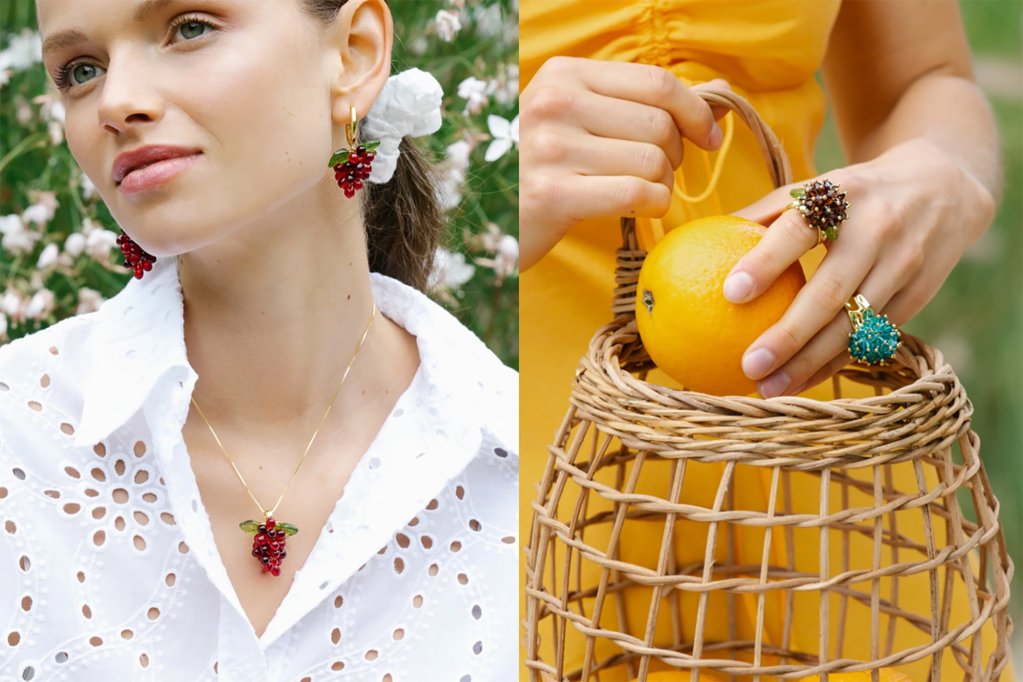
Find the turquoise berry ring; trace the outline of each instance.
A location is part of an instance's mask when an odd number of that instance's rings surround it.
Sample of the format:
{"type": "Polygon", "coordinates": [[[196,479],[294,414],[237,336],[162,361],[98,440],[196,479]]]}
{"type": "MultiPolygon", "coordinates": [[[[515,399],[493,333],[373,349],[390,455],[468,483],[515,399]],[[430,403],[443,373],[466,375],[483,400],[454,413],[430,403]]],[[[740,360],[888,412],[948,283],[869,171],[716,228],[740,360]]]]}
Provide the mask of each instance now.
{"type": "Polygon", "coordinates": [[[901,345],[901,332],[896,325],[888,320],[887,315],[876,315],[863,295],[858,293],[854,298],[854,302],[846,303],[846,309],[854,330],[849,335],[848,348],[853,358],[860,364],[885,366],[895,355],[897,350],[901,345]]]}

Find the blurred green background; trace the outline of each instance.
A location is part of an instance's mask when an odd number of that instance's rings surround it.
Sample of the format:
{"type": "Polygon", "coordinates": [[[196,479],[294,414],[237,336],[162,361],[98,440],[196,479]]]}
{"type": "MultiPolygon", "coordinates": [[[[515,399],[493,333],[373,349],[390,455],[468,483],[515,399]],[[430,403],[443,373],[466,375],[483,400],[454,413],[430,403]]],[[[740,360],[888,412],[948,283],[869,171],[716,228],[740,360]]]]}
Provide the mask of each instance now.
{"type": "MultiPolygon", "coordinates": [[[[1016,671],[1020,673],[1023,650],[1023,441],[1023,2],[1012,0],[964,0],[959,4],[973,55],[976,77],[993,109],[999,130],[1005,175],[1005,195],[996,217],[986,234],[969,248],[935,297],[903,329],[941,350],[960,378],[975,409],[972,427],[981,438],[981,454],[999,504],[1007,546],[1015,566],[1012,588],[1016,671]]],[[[846,165],[830,109],[815,153],[818,173],[846,165]]],[[[959,502],[971,512],[973,506],[966,489],[959,502]]]]}
{"type": "MultiPolygon", "coordinates": [[[[518,14],[515,0],[390,0],[395,30],[392,74],[414,66],[433,74],[445,89],[443,127],[435,134],[417,140],[437,161],[449,221],[431,295],[471,329],[509,366],[518,369],[518,149],[509,124],[518,114],[518,14]],[[490,162],[483,157],[497,138],[504,138],[505,153],[490,162]]],[[[60,97],[40,61],[33,58],[33,32],[37,31],[34,0],[0,0],[0,163],[0,230],[5,234],[0,250],[0,344],[24,336],[74,314],[87,312],[116,293],[132,278],[111,238],[120,231],[103,202],[90,186],[64,142],[60,97]]]]}

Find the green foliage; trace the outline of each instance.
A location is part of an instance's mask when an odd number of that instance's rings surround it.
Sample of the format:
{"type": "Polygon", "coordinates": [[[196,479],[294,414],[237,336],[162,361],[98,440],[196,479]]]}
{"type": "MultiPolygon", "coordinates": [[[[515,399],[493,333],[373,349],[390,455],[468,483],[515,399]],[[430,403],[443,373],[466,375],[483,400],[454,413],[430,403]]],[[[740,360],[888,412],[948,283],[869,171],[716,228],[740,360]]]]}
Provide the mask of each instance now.
{"type": "MultiPolygon", "coordinates": [[[[442,130],[417,142],[427,148],[461,201],[450,210],[445,246],[475,268],[468,281],[442,282],[429,292],[481,338],[507,365],[518,368],[518,259],[498,258],[497,245],[518,237],[518,155],[516,145],[494,162],[483,160],[491,136],[486,119],[491,113],[510,121],[517,114],[517,14],[509,0],[468,0],[458,16],[462,28],[451,35],[438,35],[436,18],[440,10],[457,11],[457,3],[435,0],[391,1],[395,35],[392,74],[414,66],[434,74],[445,91],[442,130]],[[459,84],[470,76],[493,85],[484,105],[467,112],[465,100],[457,95],[459,84]],[[471,148],[466,165],[448,159],[448,146],[461,141],[461,149],[471,148]]],[[[9,82],[0,86],[0,221],[5,216],[23,216],[27,208],[40,204],[56,207],[52,216],[38,225],[29,225],[28,236],[38,235],[27,249],[0,248],[0,274],[7,307],[17,311],[20,299],[21,314],[0,316],[0,343],[32,333],[69,316],[93,309],[96,303],[117,294],[131,278],[116,246],[106,250],[103,239],[90,239],[85,251],[64,248],[69,236],[96,231],[95,237],[111,237],[99,230],[120,230],[98,195],[89,196],[90,185],[63,140],[60,99],[41,63],[27,68],[9,69],[9,82]],[[57,261],[39,268],[39,259],[48,243],[60,251],[57,261]],[[25,302],[34,297],[38,316],[25,315],[25,302]],[[36,295],[52,291],[52,300],[36,295]]],[[[3,0],[0,4],[0,49],[6,48],[25,31],[37,31],[34,0],[3,0]]]]}

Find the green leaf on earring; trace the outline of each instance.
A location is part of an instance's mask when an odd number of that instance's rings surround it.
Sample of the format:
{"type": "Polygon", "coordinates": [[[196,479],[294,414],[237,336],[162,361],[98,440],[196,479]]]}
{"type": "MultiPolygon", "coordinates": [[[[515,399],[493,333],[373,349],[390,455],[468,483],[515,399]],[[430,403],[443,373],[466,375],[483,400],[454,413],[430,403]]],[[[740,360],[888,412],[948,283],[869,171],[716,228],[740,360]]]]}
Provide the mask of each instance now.
{"type": "Polygon", "coordinates": [[[376,150],[380,145],[382,141],[373,141],[365,143],[363,145],[367,152],[372,152],[376,150]]]}
{"type": "Polygon", "coordinates": [[[790,196],[794,198],[800,198],[806,195],[805,189],[799,188],[797,189],[790,190],[790,196]]]}
{"type": "Polygon", "coordinates": [[[239,524],[240,528],[248,534],[255,535],[258,531],[258,527],[260,524],[260,522],[253,520],[248,520],[239,524]]]}
{"type": "Polygon", "coordinates": [[[341,149],[333,153],[329,163],[329,167],[332,168],[337,164],[340,163],[342,164],[347,162],[349,157],[349,150],[345,149],[341,149]]]}
{"type": "Polygon", "coordinates": [[[275,527],[277,530],[283,529],[285,533],[289,536],[298,533],[298,528],[290,524],[284,523],[277,523],[275,527]]]}

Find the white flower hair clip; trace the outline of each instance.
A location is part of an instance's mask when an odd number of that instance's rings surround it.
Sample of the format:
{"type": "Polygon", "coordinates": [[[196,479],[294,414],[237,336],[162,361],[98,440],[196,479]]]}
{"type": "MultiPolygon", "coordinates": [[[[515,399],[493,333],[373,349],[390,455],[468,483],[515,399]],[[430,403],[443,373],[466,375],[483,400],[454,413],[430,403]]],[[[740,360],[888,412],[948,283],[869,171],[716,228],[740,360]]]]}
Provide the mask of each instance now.
{"type": "Polygon", "coordinates": [[[436,132],[442,124],[441,108],[444,90],[434,76],[417,68],[411,68],[388,78],[385,85],[362,125],[366,139],[379,140],[380,144],[374,151],[376,157],[367,180],[377,183],[387,183],[392,177],[397,165],[400,141],[404,136],[418,137],[436,132]]]}

